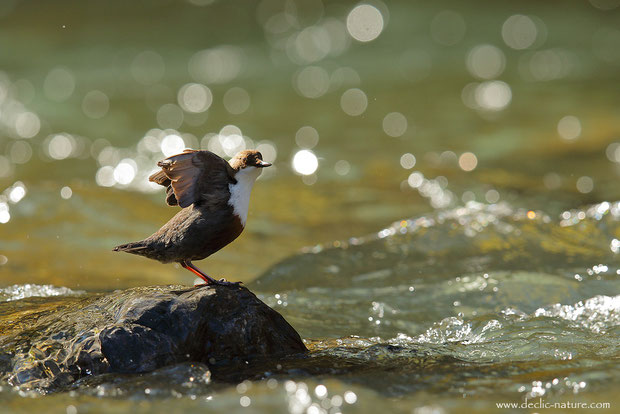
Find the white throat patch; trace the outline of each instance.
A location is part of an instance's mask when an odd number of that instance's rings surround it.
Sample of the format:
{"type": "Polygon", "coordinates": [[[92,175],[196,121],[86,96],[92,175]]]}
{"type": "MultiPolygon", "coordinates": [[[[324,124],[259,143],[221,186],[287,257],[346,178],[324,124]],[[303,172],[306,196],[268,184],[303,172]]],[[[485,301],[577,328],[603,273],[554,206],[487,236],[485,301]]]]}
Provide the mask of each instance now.
{"type": "Polygon", "coordinates": [[[236,173],[235,178],[237,180],[237,184],[229,184],[229,188],[231,196],[228,204],[232,206],[235,214],[240,217],[241,222],[244,227],[247,220],[251,190],[256,180],[262,171],[260,168],[255,167],[247,167],[236,173]]]}

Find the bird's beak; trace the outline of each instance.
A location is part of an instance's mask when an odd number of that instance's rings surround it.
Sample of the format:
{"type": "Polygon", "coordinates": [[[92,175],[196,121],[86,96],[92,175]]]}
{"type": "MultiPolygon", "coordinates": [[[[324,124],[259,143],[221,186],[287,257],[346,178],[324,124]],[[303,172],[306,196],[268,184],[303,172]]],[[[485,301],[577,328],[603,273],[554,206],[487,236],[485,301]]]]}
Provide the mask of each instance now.
{"type": "Polygon", "coordinates": [[[259,160],[256,166],[260,168],[263,168],[271,166],[273,164],[260,160],[259,160]]]}

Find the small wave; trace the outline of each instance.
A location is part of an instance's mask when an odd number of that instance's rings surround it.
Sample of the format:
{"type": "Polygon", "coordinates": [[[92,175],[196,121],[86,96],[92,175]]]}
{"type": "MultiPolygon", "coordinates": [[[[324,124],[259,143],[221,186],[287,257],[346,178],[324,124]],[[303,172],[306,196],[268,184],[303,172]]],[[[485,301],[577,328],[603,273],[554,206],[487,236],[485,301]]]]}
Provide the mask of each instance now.
{"type": "Polygon", "coordinates": [[[41,297],[64,296],[75,296],[84,294],[86,292],[79,290],[73,290],[66,287],[58,287],[50,285],[24,284],[22,285],[14,285],[3,288],[0,289],[0,301],[13,301],[31,297],[41,297]]]}

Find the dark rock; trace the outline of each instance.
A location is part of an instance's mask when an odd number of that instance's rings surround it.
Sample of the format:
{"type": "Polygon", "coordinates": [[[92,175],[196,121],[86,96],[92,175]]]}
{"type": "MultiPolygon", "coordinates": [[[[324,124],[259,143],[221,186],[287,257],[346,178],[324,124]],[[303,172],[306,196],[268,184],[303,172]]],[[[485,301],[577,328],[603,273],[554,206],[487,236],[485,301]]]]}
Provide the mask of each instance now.
{"type": "Polygon", "coordinates": [[[49,391],[63,387],[85,376],[109,373],[139,373],[186,361],[202,362],[209,366],[221,366],[229,361],[234,365],[242,361],[257,361],[263,359],[304,353],[308,351],[297,333],[280,314],[267,306],[246,288],[237,286],[205,286],[192,288],[177,286],[162,287],[143,287],[79,299],[66,298],[35,312],[23,312],[23,305],[15,312],[0,308],[3,323],[10,322],[11,328],[0,328],[0,375],[14,385],[49,391]]]}

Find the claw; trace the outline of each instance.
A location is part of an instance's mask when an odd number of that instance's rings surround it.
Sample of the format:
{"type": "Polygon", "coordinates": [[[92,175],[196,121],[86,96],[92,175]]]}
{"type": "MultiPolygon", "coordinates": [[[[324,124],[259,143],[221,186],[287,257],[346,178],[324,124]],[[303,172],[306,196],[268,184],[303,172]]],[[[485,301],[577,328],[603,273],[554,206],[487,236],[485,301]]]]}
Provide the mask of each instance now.
{"type": "Polygon", "coordinates": [[[227,281],[223,278],[222,278],[215,282],[215,284],[226,286],[240,286],[243,282],[240,281],[236,282],[231,282],[227,281]]]}

